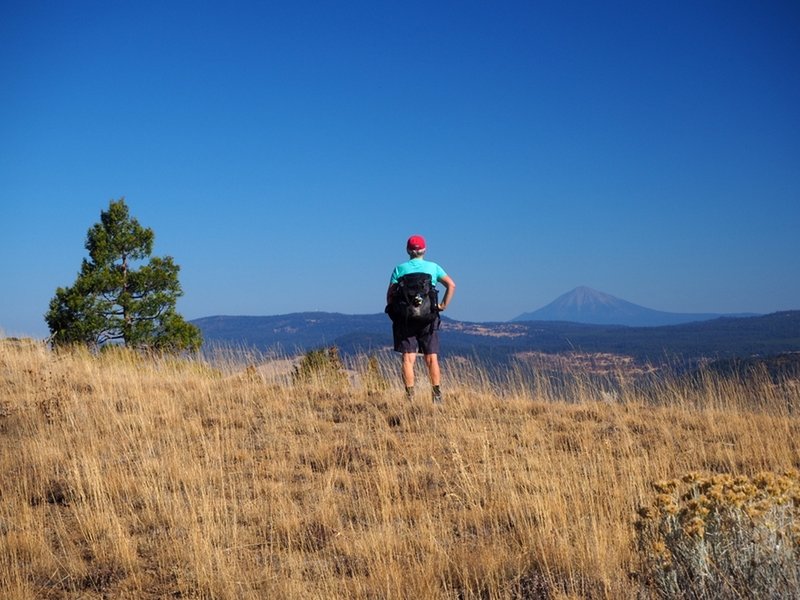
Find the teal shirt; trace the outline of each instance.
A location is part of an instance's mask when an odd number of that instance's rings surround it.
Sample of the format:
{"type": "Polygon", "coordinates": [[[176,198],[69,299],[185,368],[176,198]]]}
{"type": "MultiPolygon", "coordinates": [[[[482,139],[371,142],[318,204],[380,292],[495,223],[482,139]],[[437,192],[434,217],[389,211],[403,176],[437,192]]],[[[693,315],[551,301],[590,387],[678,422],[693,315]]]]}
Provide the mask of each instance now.
{"type": "Polygon", "coordinates": [[[433,285],[436,286],[439,281],[447,275],[443,268],[436,263],[419,258],[415,258],[396,266],[391,275],[390,284],[396,284],[399,278],[410,273],[426,273],[431,276],[433,285]]]}

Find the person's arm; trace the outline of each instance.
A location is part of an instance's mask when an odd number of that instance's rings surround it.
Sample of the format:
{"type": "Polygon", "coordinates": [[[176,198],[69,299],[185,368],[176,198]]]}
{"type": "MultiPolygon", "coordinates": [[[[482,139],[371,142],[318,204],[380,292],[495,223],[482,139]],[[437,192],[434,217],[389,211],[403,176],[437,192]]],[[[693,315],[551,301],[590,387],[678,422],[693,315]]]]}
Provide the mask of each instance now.
{"type": "Polygon", "coordinates": [[[456,285],[452,278],[446,275],[438,281],[447,288],[446,289],[444,297],[442,301],[439,305],[439,310],[444,311],[448,305],[452,300],[455,291],[456,285]]]}
{"type": "Polygon", "coordinates": [[[391,302],[393,297],[397,289],[398,273],[398,268],[396,267],[392,272],[390,279],[389,285],[387,291],[386,297],[387,307],[391,302]]]}

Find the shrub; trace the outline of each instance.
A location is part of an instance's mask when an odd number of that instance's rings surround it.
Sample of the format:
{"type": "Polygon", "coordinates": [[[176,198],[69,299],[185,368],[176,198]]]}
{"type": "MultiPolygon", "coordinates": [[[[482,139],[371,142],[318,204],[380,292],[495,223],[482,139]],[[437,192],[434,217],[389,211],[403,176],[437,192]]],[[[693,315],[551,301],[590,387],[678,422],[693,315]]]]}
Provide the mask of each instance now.
{"type": "Polygon", "coordinates": [[[333,347],[317,349],[308,351],[294,368],[293,375],[294,382],[319,382],[326,385],[331,384],[341,385],[347,383],[348,378],[337,348],[333,347]]]}
{"type": "Polygon", "coordinates": [[[656,496],[653,505],[639,509],[637,544],[642,562],[642,580],[645,596],[663,598],[715,599],[748,597],[771,598],[800,597],[800,477],[795,470],[779,475],[767,472],[751,477],[742,476],[689,474],[681,479],[655,483],[656,496]]]}

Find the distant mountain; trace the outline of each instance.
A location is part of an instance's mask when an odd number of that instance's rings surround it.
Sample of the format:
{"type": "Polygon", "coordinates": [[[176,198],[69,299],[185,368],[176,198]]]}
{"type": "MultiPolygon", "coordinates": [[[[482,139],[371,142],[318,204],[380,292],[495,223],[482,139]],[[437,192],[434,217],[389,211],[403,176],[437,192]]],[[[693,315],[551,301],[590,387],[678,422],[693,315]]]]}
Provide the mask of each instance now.
{"type": "Polygon", "coordinates": [[[751,314],[728,315],[713,313],[676,313],[660,311],[641,306],[582,285],[559,297],[551,303],[535,311],[522,314],[511,320],[515,322],[522,321],[559,321],[603,325],[621,325],[639,327],[647,327],[671,325],[710,320],[722,317],[733,317],[756,316],[751,314]]]}

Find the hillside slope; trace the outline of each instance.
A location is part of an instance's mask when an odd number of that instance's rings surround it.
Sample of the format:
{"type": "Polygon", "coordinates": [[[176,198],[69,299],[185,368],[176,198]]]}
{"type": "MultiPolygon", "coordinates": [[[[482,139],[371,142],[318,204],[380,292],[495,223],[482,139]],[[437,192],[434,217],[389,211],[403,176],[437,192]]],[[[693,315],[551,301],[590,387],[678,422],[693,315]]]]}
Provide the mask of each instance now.
{"type": "MultiPolygon", "coordinates": [[[[641,574],[652,545],[636,544],[636,510],[661,498],[653,484],[695,472],[754,476],[765,471],[781,473],[800,464],[800,419],[786,408],[800,405],[800,387],[761,380],[671,379],[649,391],[638,385],[623,385],[614,401],[581,375],[560,388],[521,370],[501,386],[490,383],[480,369],[463,368],[449,379],[444,406],[434,407],[423,393],[409,403],[396,376],[396,361],[383,365],[385,386],[351,386],[344,380],[268,381],[256,370],[113,350],[95,355],[80,351],[50,352],[45,345],[0,342],[0,587],[3,599],[170,598],[408,598],[644,598],[641,574]]],[[[726,554],[754,552],[733,538],[726,554]]],[[[744,513],[754,502],[742,508],[743,521],[751,528],[758,513],[744,513]]],[[[768,585],[782,583],[770,567],[768,585]]],[[[785,530],[798,523],[781,519],[785,530]]],[[[791,499],[791,487],[779,491],[791,499]]],[[[763,516],[775,524],[775,512],[763,516]]]]}

